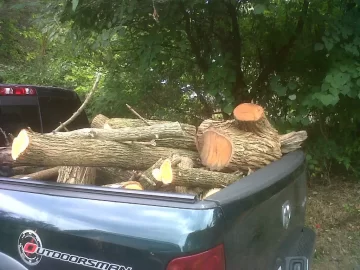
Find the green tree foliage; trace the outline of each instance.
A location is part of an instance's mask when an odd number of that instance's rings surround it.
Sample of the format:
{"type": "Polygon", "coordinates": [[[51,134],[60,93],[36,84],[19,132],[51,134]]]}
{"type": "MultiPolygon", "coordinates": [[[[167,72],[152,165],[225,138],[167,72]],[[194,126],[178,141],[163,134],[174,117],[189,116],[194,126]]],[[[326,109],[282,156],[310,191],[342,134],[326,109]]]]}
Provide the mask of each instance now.
{"type": "Polygon", "coordinates": [[[211,116],[215,110],[221,110],[225,118],[229,116],[234,106],[241,102],[256,101],[266,108],[272,121],[281,132],[306,129],[310,137],[306,146],[310,168],[315,173],[328,173],[334,169],[346,169],[357,174],[360,169],[357,157],[360,153],[359,133],[360,87],[360,0],[295,1],[277,0],[212,0],[202,1],[178,0],[119,1],[101,0],[41,0],[41,12],[35,12],[35,22],[25,30],[38,49],[29,47],[19,50],[27,55],[27,62],[22,65],[20,75],[9,72],[7,78],[40,83],[48,83],[71,87],[83,94],[91,85],[95,71],[102,71],[105,75],[101,88],[88,111],[92,115],[101,112],[110,116],[130,115],[124,103],[134,105],[144,116],[191,122],[197,124],[203,119],[211,116]],[[40,50],[45,39],[46,51],[40,50]],[[36,70],[28,69],[35,64],[36,70]]]}

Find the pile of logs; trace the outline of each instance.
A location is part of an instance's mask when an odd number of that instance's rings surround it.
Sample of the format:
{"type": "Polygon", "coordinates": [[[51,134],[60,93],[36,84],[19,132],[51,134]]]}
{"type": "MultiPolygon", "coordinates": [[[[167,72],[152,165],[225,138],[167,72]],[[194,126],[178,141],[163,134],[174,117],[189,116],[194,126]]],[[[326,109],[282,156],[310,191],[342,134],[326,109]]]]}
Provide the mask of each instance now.
{"type": "Polygon", "coordinates": [[[201,198],[205,198],[240,179],[252,172],[261,168],[282,157],[282,155],[300,148],[307,135],[305,131],[301,131],[280,135],[269,122],[262,107],[252,103],[242,103],[233,110],[233,119],[225,121],[205,120],[197,127],[184,123],[145,119],[140,116],[136,119],[122,118],[109,118],[100,114],[92,120],[91,127],[72,131],[56,131],[44,134],[35,133],[30,129],[23,129],[14,139],[11,146],[11,160],[14,171],[18,174],[14,178],[29,178],[41,180],[55,180],[62,183],[98,185],[114,188],[149,190],[196,194],[201,198]]]}

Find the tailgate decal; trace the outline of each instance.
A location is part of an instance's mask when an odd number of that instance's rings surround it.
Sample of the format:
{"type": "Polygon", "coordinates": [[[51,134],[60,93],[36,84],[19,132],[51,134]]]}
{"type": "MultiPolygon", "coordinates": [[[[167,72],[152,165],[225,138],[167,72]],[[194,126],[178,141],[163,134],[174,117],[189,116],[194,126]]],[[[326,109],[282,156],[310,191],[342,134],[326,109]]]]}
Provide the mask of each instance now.
{"type": "Polygon", "coordinates": [[[43,256],[53,259],[84,266],[96,269],[105,270],[132,270],[132,267],[129,267],[121,265],[113,264],[106,262],[75,255],[53,250],[44,248],[41,240],[39,236],[35,231],[31,230],[24,230],[20,235],[18,241],[18,251],[22,260],[28,265],[33,266],[39,264],[43,256]]]}

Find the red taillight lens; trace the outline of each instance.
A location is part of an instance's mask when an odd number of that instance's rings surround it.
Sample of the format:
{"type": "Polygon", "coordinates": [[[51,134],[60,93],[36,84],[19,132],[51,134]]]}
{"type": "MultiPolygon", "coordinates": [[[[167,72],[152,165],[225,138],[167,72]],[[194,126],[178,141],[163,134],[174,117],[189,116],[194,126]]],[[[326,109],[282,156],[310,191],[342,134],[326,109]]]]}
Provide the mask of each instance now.
{"type": "Polygon", "coordinates": [[[20,96],[27,95],[35,95],[37,94],[35,89],[27,87],[0,87],[0,95],[4,96],[5,95],[22,95],[20,96]]]}
{"type": "Polygon", "coordinates": [[[198,254],[177,258],[172,260],[167,266],[166,270],[225,270],[225,263],[224,248],[222,244],[212,249],[198,254]]]}

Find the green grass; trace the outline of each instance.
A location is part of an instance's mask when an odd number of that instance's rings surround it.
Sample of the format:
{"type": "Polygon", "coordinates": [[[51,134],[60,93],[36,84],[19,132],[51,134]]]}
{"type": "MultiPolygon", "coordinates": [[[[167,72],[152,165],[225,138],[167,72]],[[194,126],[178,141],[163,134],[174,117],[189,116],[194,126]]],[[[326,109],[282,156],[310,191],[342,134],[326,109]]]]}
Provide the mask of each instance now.
{"type": "Polygon", "coordinates": [[[327,186],[319,185],[313,185],[308,190],[307,221],[307,225],[314,229],[317,236],[316,243],[316,247],[312,269],[317,270],[356,270],[360,269],[360,183],[348,182],[336,179],[336,184],[332,184],[327,186]]]}

